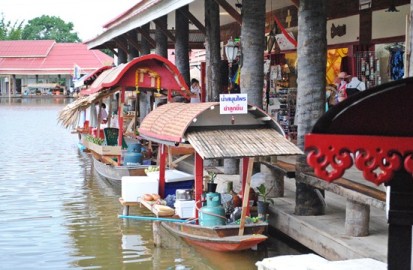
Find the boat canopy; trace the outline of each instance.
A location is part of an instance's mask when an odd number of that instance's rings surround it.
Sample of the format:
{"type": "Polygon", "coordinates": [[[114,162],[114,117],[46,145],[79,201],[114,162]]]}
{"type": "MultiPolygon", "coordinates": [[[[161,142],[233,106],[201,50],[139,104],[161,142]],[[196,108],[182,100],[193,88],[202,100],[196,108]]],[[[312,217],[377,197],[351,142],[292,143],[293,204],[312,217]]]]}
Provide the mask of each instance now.
{"type": "Polygon", "coordinates": [[[110,88],[117,87],[121,87],[125,89],[137,90],[142,89],[154,91],[161,93],[167,92],[168,96],[177,94],[189,99],[191,94],[189,88],[184,79],[174,64],[161,56],[154,54],[151,54],[135,58],[129,62],[125,63],[104,71],[98,76],[88,89],[81,91],[80,95],[88,95],[110,88]]]}
{"type": "Polygon", "coordinates": [[[137,91],[149,91],[166,96],[170,102],[173,96],[178,95],[182,96],[187,99],[190,99],[191,92],[183,77],[173,63],[159,55],[154,54],[150,54],[141,57],[135,58],[129,62],[115,67],[99,69],[100,74],[96,78],[88,77],[89,83],[91,79],[94,79],[89,88],[85,89],[80,92],[81,97],[66,106],[59,114],[58,119],[66,128],[77,122],[79,112],[86,109],[100,100],[109,96],[118,91],[132,90],[137,91]]]}
{"type": "Polygon", "coordinates": [[[285,134],[279,124],[266,113],[252,105],[248,105],[248,114],[220,114],[220,102],[207,102],[205,103],[171,103],[163,105],[159,107],[147,115],[140,125],[139,132],[140,136],[148,140],[157,142],[168,145],[177,145],[181,143],[190,143],[196,151],[203,159],[222,158],[234,158],[304,154],[297,146],[285,138],[285,134]]]}

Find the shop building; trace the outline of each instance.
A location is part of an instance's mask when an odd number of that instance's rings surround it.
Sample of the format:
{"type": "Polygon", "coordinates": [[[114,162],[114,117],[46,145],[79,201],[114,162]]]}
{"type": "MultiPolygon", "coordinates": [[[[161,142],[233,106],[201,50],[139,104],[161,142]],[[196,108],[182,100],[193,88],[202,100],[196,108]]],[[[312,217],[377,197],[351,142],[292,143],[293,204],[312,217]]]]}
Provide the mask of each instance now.
{"type": "Polygon", "coordinates": [[[78,78],[83,74],[88,74],[104,66],[111,66],[113,63],[113,58],[98,50],[88,50],[86,45],[79,43],[57,43],[53,40],[18,40],[14,41],[0,41],[0,94],[3,96],[15,95],[46,94],[66,94],[73,85],[73,78],[78,78]]]}

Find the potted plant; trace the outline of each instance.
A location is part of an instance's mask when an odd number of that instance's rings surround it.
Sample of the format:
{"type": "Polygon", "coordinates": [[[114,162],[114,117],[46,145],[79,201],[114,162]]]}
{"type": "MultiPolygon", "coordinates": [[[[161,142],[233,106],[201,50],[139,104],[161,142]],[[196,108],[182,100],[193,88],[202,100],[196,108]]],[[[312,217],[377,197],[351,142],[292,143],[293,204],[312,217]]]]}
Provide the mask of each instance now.
{"type": "Polygon", "coordinates": [[[258,195],[257,207],[258,217],[265,222],[268,211],[268,210],[270,203],[274,203],[274,201],[273,199],[268,197],[269,193],[271,192],[272,188],[271,188],[267,190],[266,186],[263,184],[261,184],[261,185],[257,187],[258,195]]]}
{"type": "Polygon", "coordinates": [[[208,178],[207,188],[207,192],[216,192],[217,185],[218,184],[214,182],[217,175],[215,172],[209,171],[208,173],[207,180],[208,178]]]}

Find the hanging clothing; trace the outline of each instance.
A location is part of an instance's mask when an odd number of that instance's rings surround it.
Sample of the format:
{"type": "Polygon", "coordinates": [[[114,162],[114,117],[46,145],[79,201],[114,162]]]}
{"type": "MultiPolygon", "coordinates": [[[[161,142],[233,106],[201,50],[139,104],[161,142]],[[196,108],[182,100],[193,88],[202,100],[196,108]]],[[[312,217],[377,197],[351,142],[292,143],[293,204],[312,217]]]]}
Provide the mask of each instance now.
{"type": "Polygon", "coordinates": [[[399,49],[392,49],[390,52],[390,76],[392,80],[399,80],[403,78],[404,74],[404,65],[403,60],[404,56],[404,52],[403,50],[398,48],[399,49]]]}

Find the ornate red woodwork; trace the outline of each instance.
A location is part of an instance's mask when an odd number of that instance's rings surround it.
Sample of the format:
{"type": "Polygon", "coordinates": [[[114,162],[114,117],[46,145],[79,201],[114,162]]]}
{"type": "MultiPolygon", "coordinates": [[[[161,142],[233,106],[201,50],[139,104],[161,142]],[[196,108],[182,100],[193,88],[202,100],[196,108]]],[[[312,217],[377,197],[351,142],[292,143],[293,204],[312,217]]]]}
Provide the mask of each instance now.
{"type": "Polygon", "coordinates": [[[413,174],[413,138],[407,137],[396,137],[374,136],[352,135],[312,134],[306,135],[305,148],[308,153],[307,157],[307,161],[310,166],[314,168],[315,174],[319,177],[330,182],[343,176],[344,172],[354,164],[362,173],[365,179],[378,185],[388,181],[392,179],[396,171],[400,170],[403,166],[406,171],[413,174]]]}

